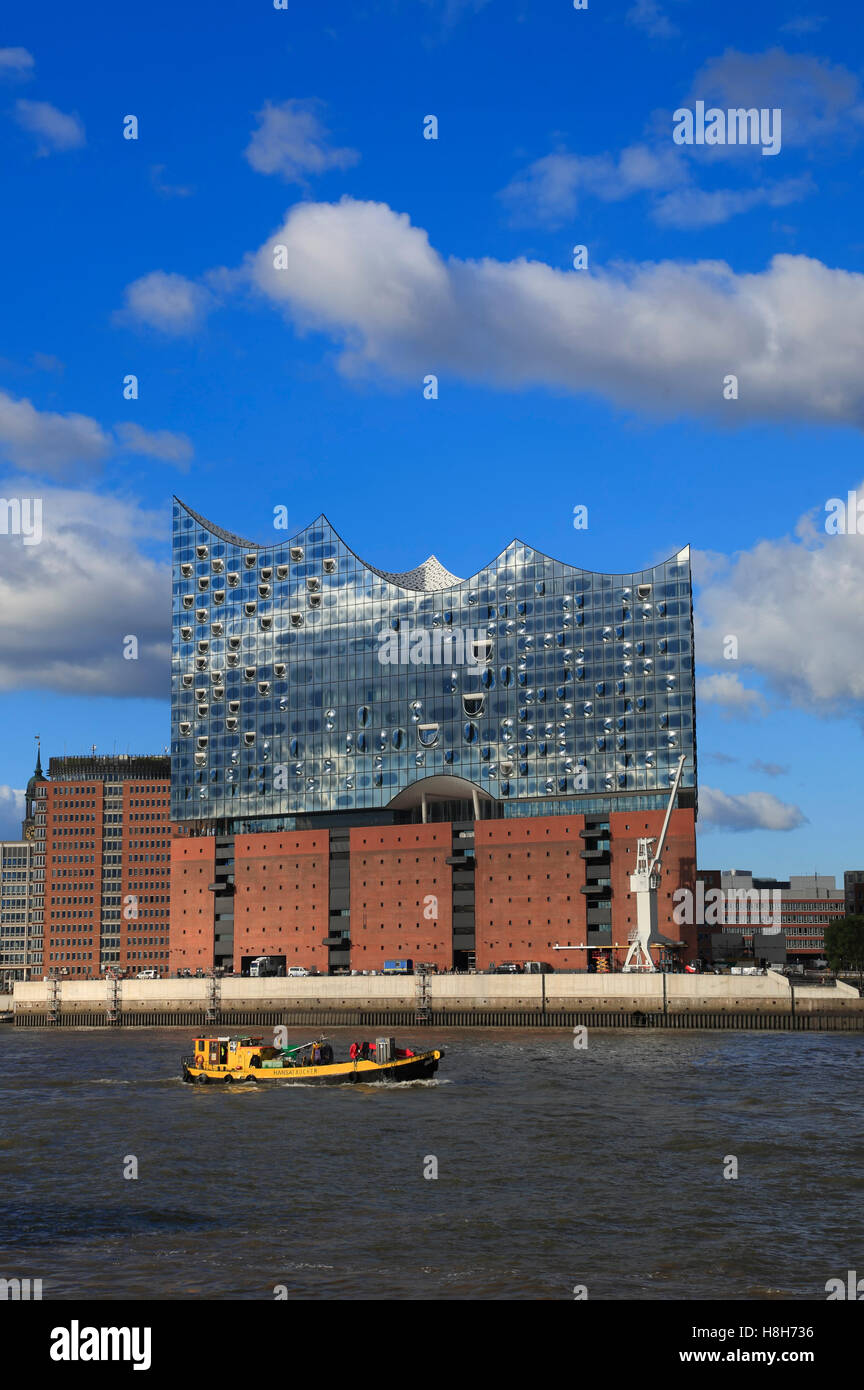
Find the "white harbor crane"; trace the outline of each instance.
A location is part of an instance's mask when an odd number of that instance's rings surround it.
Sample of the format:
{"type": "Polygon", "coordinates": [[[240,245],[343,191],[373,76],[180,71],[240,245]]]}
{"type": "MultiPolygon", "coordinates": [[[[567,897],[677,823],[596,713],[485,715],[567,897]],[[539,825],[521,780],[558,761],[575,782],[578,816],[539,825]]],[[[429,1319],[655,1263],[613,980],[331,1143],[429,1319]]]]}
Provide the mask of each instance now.
{"type": "Polygon", "coordinates": [[[651,973],[657,969],[650,955],[650,945],[661,940],[657,927],[658,916],[657,895],[662,868],[662,857],[670,820],[687,755],[683,753],[679,759],[659,840],[652,838],[638,838],[636,870],[630,876],[630,890],[636,901],[636,925],[629,935],[630,946],[623,967],[624,972],[646,971],[651,973]]]}

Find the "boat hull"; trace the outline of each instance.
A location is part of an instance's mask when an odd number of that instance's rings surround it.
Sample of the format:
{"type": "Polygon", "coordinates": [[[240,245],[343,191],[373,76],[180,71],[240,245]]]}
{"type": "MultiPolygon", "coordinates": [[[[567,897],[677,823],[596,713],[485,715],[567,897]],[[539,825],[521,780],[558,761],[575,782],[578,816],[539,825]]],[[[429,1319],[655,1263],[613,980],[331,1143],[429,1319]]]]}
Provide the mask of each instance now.
{"type": "Polygon", "coordinates": [[[387,1063],[379,1063],[361,1060],[327,1065],[268,1068],[241,1068],[196,1067],[183,1063],[182,1081],[192,1084],[264,1084],[272,1082],[309,1085],[362,1084],[381,1082],[404,1082],[433,1079],[444,1051],[436,1049],[410,1058],[399,1058],[387,1063]]]}

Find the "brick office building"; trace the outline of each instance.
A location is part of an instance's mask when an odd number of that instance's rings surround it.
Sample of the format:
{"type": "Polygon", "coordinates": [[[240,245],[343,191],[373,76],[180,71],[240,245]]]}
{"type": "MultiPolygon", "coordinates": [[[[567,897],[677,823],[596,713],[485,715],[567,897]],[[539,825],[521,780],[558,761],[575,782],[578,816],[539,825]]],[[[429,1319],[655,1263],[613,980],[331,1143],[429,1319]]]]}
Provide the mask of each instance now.
{"type": "Polygon", "coordinates": [[[170,898],[170,765],[167,757],[115,755],[49,759],[49,779],[43,788],[45,824],[45,882],[43,971],[71,977],[100,976],[107,968],[128,976],[146,968],[167,974],[170,898]]]}
{"type": "Polygon", "coordinates": [[[424,960],[446,970],[535,958],[568,970],[622,962],[636,915],[629,887],[639,838],[659,835],[679,754],[687,755],[663,861],[658,960],[696,956],[696,929],[673,924],[672,893],[695,880],[696,761],[689,551],[635,575],[604,575],[573,569],[515,542],[486,569],[462,582],[432,558],[406,574],[381,571],[359,561],[323,518],[281,545],[260,546],[217,528],[175,500],[172,695],[172,819],[180,831],[172,845],[171,968],[219,965],[241,969],[257,954],[323,971],[381,969],[386,959],[424,960]]]}

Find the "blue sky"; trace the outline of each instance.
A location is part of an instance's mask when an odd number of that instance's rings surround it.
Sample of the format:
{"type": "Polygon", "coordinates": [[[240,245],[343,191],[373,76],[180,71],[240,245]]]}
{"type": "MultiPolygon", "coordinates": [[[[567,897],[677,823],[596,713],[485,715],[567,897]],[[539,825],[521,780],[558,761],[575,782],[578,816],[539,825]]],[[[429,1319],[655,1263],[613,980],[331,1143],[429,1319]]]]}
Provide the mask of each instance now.
{"type": "Polygon", "coordinates": [[[864,538],[825,534],[826,501],[863,487],[864,264],[859,167],[864,121],[857,8],[849,4],[699,4],[694,0],[592,0],[583,12],[564,1],[389,0],[323,8],[306,0],[180,7],[153,0],[144,11],[9,2],[0,41],[0,158],[4,195],[0,337],[0,496],[42,499],[42,542],[0,533],[0,833],[13,834],[38,732],[45,752],[156,751],[168,744],[168,543],[172,492],[218,523],[264,542],[281,503],[298,528],[323,511],[362,558],[386,570],[410,569],[432,551],[452,572],[468,577],[517,536],[553,556],[590,569],[631,570],[692,545],[697,580],[701,863],[780,875],[861,867],[858,798],[864,692],[864,538]],[[674,145],[672,113],[696,104],[782,111],[782,148],[674,145]],[[139,660],[123,661],[125,635],[138,635],[139,660]],[[588,505],[588,530],[573,529],[574,505],[588,505]],[[588,268],[572,270],[573,246],[588,247],[588,268]],[[287,269],[273,269],[272,246],[286,246],[287,269]],[[423,399],[426,375],[438,376],[438,399],[423,399]],[[738,376],[738,399],[723,399],[726,375],[738,376]],[[138,139],[123,139],[125,116],[138,117],[138,139]],[[126,375],[138,377],[138,399],[123,399],[126,375]],[[724,659],[723,637],[738,638],[738,659],[724,659]],[[437,116],[438,139],[423,138],[426,116],[437,116]]]}

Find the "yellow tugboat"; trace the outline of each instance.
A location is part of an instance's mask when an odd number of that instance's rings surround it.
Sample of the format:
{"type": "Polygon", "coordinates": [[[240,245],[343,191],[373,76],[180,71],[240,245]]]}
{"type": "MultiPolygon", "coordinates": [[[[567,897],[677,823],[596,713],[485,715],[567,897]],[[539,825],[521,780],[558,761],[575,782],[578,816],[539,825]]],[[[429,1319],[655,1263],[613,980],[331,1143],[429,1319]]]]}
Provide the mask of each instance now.
{"type": "Polygon", "coordinates": [[[425,1080],[434,1077],[444,1049],[416,1052],[410,1048],[398,1049],[393,1038],[378,1038],[375,1043],[351,1044],[348,1061],[336,1061],[331,1045],[323,1037],[304,1044],[285,1046],[264,1043],[262,1037],[236,1036],[199,1037],[193,1041],[194,1052],[182,1057],[182,1077],[185,1082],[196,1084],[258,1083],[272,1081],[330,1084],[425,1080]]]}

